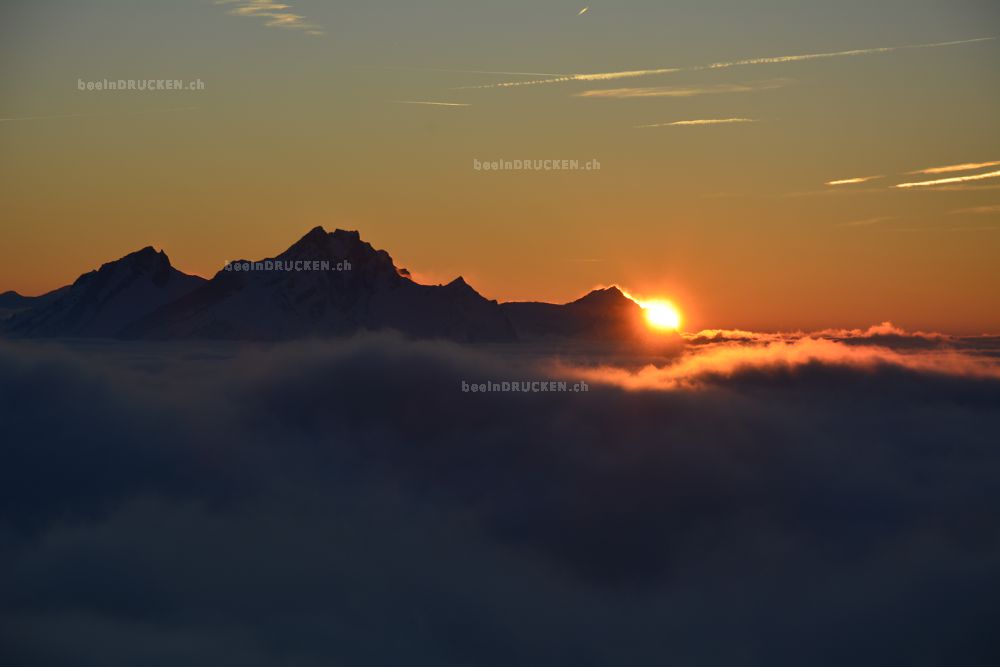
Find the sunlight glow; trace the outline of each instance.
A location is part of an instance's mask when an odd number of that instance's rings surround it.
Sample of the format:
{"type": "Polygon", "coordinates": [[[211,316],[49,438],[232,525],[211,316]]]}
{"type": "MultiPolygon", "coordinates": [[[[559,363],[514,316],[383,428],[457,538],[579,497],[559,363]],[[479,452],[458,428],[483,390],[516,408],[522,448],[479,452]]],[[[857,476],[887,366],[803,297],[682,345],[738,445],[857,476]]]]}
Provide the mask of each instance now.
{"type": "Polygon", "coordinates": [[[682,319],[680,313],[676,307],[668,301],[658,301],[650,301],[640,304],[644,310],[647,323],[654,329],[675,331],[680,328],[682,319]]]}
{"type": "Polygon", "coordinates": [[[638,305],[642,310],[647,325],[652,329],[665,332],[670,331],[679,332],[684,321],[681,312],[671,301],[661,298],[641,299],[618,286],[624,296],[638,305]]]}

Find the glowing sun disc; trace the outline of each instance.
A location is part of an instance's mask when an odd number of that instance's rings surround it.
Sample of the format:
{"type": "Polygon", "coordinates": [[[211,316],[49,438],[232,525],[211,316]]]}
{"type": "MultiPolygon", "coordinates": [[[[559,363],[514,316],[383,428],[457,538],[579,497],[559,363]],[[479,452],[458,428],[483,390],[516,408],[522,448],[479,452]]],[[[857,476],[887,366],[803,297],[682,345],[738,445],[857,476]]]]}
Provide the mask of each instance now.
{"type": "Polygon", "coordinates": [[[642,304],[645,316],[647,322],[652,328],[662,330],[678,330],[682,322],[681,314],[675,306],[669,302],[665,301],[650,301],[642,304]]]}

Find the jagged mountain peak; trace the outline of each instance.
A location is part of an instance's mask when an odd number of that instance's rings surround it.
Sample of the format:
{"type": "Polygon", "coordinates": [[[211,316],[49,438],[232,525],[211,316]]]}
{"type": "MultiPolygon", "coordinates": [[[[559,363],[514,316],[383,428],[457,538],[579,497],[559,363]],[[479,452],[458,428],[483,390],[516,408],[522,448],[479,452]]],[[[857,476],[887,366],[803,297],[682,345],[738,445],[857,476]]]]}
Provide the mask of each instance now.
{"type": "Polygon", "coordinates": [[[634,304],[634,302],[625,295],[618,286],[612,286],[605,288],[601,288],[595,289],[570,304],[587,305],[621,305],[634,304]]]}
{"type": "Polygon", "coordinates": [[[173,268],[165,252],[147,246],[82,275],[71,285],[51,293],[51,297],[41,301],[39,306],[15,315],[6,324],[6,329],[15,335],[36,337],[57,336],[115,336],[129,323],[190,292],[202,283],[203,279],[185,274],[173,268]]]}

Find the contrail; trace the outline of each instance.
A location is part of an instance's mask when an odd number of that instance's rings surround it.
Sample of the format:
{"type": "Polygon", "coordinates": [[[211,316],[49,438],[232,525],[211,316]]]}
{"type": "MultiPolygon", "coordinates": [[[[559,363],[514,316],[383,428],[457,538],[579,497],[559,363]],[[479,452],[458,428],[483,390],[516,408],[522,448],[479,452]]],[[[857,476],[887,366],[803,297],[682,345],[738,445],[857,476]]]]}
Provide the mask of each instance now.
{"type": "Polygon", "coordinates": [[[636,128],[651,128],[681,126],[698,126],[722,124],[743,123],[750,123],[759,122],[755,119],[743,118],[727,118],[725,119],[705,119],[685,120],[670,122],[633,126],[636,128]]]}
{"type": "Polygon", "coordinates": [[[791,81],[783,78],[768,81],[752,82],[737,84],[716,84],[705,86],[686,87],[670,86],[631,88],[621,88],[588,90],[575,94],[579,97],[600,98],[625,98],[668,97],[681,98],[712,94],[754,92],[764,90],[772,90],[783,87],[791,81]]]}
{"type": "Polygon", "coordinates": [[[930,168],[909,172],[909,174],[934,174],[967,171],[1000,165],[1000,161],[989,161],[991,162],[973,163],[966,163],[930,168]]]}
{"type": "Polygon", "coordinates": [[[470,104],[427,101],[409,101],[389,100],[390,103],[436,106],[449,107],[467,107],[471,106],[470,104]]]}
{"type": "Polygon", "coordinates": [[[850,57],[888,53],[899,50],[934,48],[967,44],[993,40],[997,37],[985,37],[963,40],[891,47],[881,47],[821,53],[758,58],[727,62],[722,62],[691,68],[693,70],[717,69],[748,65],[767,64],[772,64],[841,57],[850,57]]]}
{"type": "Polygon", "coordinates": [[[444,72],[445,73],[464,73],[507,76],[528,76],[551,77],[560,77],[568,75],[553,73],[525,72],[493,71],[456,69],[397,66],[380,68],[385,70],[402,71],[444,72]]]}
{"type": "Polygon", "coordinates": [[[553,83],[560,83],[574,81],[584,81],[588,82],[613,80],[671,73],[683,71],[679,68],[663,68],[657,69],[626,71],[602,73],[560,75],[552,78],[529,81],[506,82],[494,84],[455,87],[453,90],[483,89],[517,87],[553,83]]]}
{"type": "Polygon", "coordinates": [[[958,183],[981,180],[1000,177],[1000,170],[986,173],[963,176],[939,179],[927,181],[904,183],[898,184],[892,187],[899,188],[907,188],[922,187],[958,183]]]}
{"type": "Polygon", "coordinates": [[[889,53],[894,51],[948,47],[996,40],[995,36],[953,41],[885,47],[805,54],[766,57],[714,63],[683,68],[664,68],[628,71],[587,74],[574,74],[533,81],[520,81],[461,87],[455,89],[481,89],[517,87],[550,83],[559,83],[575,81],[594,81],[655,75],[686,71],[702,71],[752,65],[777,64],[783,63],[843,57],[851,57],[889,53]]]}
{"type": "Polygon", "coordinates": [[[857,177],[830,181],[825,183],[826,185],[831,186],[847,185],[858,184],[877,179],[882,178],[879,174],[875,176],[857,177]]]}

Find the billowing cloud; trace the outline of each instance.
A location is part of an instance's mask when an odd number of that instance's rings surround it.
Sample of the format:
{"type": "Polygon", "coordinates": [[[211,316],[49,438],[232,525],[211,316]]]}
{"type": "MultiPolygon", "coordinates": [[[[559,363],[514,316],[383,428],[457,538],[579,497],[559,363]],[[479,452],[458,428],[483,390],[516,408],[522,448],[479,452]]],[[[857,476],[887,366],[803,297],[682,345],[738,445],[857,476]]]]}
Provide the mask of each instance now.
{"type": "Polygon", "coordinates": [[[268,0],[215,0],[215,4],[224,5],[235,5],[228,12],[233,15],[263,19],[265,26],[304,31],[306,35],[321,36],[325,33],[323,27],[307,20],[304,16],[294,13],[290,5],[268,0]]]}

